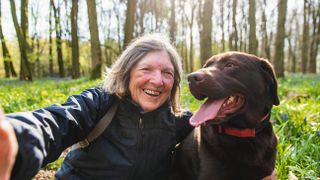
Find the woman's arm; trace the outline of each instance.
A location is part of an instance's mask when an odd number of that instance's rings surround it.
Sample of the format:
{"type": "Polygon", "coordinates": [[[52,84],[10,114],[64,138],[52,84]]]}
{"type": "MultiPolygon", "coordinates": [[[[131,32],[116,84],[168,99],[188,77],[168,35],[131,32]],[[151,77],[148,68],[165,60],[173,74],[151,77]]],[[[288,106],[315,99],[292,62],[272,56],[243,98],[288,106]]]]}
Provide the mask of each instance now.
{"type": "Polygon", "coordinates": [[[35,175],[40,168],[57,159],[60,155],[62,151],[77,142],[85,138],[106,111],[110,105],[110,96],[101,89],[96,88],[94,89],[89,89],[78,95],[71,96],[66,102],[60,105],[57,104],[30,112],[15,113],[6,115],[6,120],[12,124],[18,141],[19,147],[18,153],[12,175],[13,179],[19,179],[28,177],[29,179],[35,175]]]}

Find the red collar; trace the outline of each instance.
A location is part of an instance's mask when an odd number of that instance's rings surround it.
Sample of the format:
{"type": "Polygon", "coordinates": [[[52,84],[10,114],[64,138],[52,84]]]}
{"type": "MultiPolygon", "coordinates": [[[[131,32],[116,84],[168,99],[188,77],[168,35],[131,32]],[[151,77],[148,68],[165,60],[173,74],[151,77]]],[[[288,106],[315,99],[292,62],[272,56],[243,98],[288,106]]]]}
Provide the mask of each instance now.
{"type": "MultiPolygon", "coordinates": [[[[244,137],[242,138],[249,137],[255,137],[256,135],[256,129],[254,128],[249,128],[241,129],[232,127],[228,127],[221,125],[217,125],[217,132],[222,134],[226,134],[231,136],[240,137],[244,137]]],[[[268,113],[261,118],[261,122],[262,122],[267,119],[268,119],[270,113],[268,113]]]]}

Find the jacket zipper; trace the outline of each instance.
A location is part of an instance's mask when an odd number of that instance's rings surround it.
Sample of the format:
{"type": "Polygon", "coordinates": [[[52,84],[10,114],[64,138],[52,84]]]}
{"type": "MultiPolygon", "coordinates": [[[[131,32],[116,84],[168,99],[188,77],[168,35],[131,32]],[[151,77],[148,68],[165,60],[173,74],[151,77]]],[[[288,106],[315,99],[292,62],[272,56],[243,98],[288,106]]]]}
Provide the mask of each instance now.
{"type": "Polygon", "coordinates": [[[140,116],[138,123],[139,135],[138,149],[140,152],[143,148],[143,132],[142,132],[144,128],[143,120],[140,116]]]}

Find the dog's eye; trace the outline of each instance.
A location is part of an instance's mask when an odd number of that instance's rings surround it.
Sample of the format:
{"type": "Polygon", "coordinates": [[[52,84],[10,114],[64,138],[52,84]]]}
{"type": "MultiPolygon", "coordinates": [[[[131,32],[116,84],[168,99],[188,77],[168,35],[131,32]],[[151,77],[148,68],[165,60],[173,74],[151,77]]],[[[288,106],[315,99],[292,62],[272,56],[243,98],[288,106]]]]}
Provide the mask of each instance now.
{"type": "Polygon", "coordinates": [[[231,68],[235,66],[233,63],[229,62],[225,64],[224,68],[231,68]]]}

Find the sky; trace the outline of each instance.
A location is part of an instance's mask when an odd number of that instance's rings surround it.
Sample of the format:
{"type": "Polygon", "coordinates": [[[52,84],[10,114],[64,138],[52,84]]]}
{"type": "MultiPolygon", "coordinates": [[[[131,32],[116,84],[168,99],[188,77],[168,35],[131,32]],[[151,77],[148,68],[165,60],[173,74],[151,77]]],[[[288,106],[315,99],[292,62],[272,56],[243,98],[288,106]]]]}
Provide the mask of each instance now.
{"type": "MultiPolygon", "coordinates": [[[[48,36],[48,31],[49,27],[48,23],[49,11],[48,12],[49,6],[49,0],[29,0],[29,4],[35,4],[38,6],[31,5],[34,9],[34,11],[39,12],[40,15],[38,24],[36,27],[38,32],[40,36],[48,36]]],[[[16,36],[13,24],[9,1],[5,0],[6,1],[1,1],[2,15],[2,21],[3,31],[5,38],[11,40],[16,38],[16,36]]],[[[89,34],[88,27],[87,9],[85,0],[79,0],[79,18],[78,22],[80,39],[89,39],[89,34]]],[[[303,0],[288,0],[288,15],[293,8],[298,7],[303,7],[303,0]]],[[[112,10],[112,4],[113,0],[96,0],[97,3],[103,3],[103,10],[107,10],[112,10]]],[[[267,2],[272,2],[268,8],[270,13],[273,11],[277,11],[277,6],[278,0],[270,0],[267,2]]],[[[114,31],[116,30],[116,23],[110,22],[112,23],[106,24],[104,23],[104,26],[111,26],[114,31]]],[[[62,9],[61,12],[63,17],[66,17],[70,10],[62,9]]],[[[125,17],[124,11],[125,7],[123,4],[121,12],[122,12],[121,16],[120,16],[123,20],[125,17]]],[[[104,32],[103,29],[108,27],[104,27],[99,26],[100,33],[103,37],[104,32]]],[[[21,2],[16,0],[17,14],[19,14],[19,9],[20,5],[18,4],[21,2]]],[[[98,17],[98,21],[102,24],[101,22],[107,22],[107,20],[100,17],[98,17]]],[[[29,31],[31,35],[34,31],[34,27],[29,26],[29,31]]],[[[98,14],[102,11],[102,9],[97,8],[98,14]]],[[[32,13],[29,9],[29,20],[32,13]]],[[[29,22],[29,25],[34,24],[31,22],[29,22]]],[[[115,19],[115,17],[110,19],[115,19]]],[[[111,32],[115,34],[116,32],[111,32]]],[[[255,2],[259,2],[258,0],[255,2]]],[[[63,2],[62,0],[59,1],[63,2]]],[[[68,1],[70,3],[72,2],[68,1]]],[[[64,8],[64,6],[61,7],[64,8]]]]}
{"type": "MultiPolygon", "coordinates": [[[[29,4],[36,4],[34,5],[28,5],[34,7],[34,12],[39,12],[40,16],[38,19],[38,25],[36,26],[37,30],[40,34],[40,36],[48,36],[49,26],[49,10],[48,12],[49,6],[49,0],[29,0],[29,4]]],[[[2,20],[3,32],[6,39],[16,39],[16,34],[13,23],[11,11],[10,4],[8,0],[1,0],[2,20]]],[[[79,32],[80,38],[84,39],[88,39],[90,35],[88,26],[87,8],[85,0],[79,0],[78,15],[78,20],[79,32]]],[[[101,7],[105,8],[103,10],[111,10],[112,8],[112,0],[96,0],[97,3],[104,3],[101,7]]],[[[29,8],[29,32],[31,35],[35,28],[30,25],[35,24],[30,21],[33,18],[30,18],[32,13],[29,8]]],[[[64,5],[62,5],[61,13],[62,17],[66,17],[71,11],[65,9],[64,5]]],[[[19,7],[21,2],[16,0],[16,4],[17,16],[19,18],[20,11],[19,7]]],[[[116,27],[116,23],[111,23],[109,24],[114,30],[116,27]]],[[[98,14],[102,11],[102,9],[97,8],[98,14]]],[[[106,21],[100,17],[99,17],[98,18],[99,21],[106,21]]],[[[123,5],[119,8],[125,8],[123,5]]],[[[58,0],[62,3],[64,1],[58,0]]],[[[100,30],[104,30],[101,27],[100,30]]],[[[124,13],[122,16],[125,17],[124,13]]],[[[70,3],[72,1],[67,1],[70,3]]]]}

